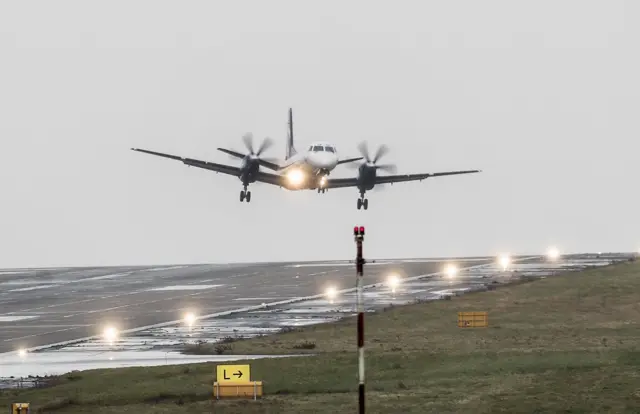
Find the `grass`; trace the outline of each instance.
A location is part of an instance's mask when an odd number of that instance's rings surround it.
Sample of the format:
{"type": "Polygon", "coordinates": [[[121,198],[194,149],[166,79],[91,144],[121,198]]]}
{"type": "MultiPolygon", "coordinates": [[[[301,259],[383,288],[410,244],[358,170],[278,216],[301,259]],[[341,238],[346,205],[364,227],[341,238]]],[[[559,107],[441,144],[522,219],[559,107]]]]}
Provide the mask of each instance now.
{"type": "MultiPolygon", "coordinates": [[[[603,413],[640,412],[640,263],[633,262],[545,279],[457,297],[450,300],[398,307],[366,317],[367,413],[501,413],[528,412],[603,413]],[[489,328],[461,329],[456,327],[457,311],[485,310],[489,312],[489,328]]],[[[253,354],[309,353],[316,355],[298,358],[251,361],[252,379],[264,380],[266,397],[260,401],[212,401],[212,384],[215,378],[215,364],[205,364],[87,371],[60,378],[57,385],[46,389],[7,391],[0,394],[0,407],[18,401],[31,402],[37,412],[68,414],[83,413],[171,413],[175,412],[220,413],[318,413],[355,412],[357,405],[357,364],[355,319],[342,321],[249,340],[227,340],[224,353],[253,354]]],[[[199,352],[217,352],[204,346],[199,352]]]]}

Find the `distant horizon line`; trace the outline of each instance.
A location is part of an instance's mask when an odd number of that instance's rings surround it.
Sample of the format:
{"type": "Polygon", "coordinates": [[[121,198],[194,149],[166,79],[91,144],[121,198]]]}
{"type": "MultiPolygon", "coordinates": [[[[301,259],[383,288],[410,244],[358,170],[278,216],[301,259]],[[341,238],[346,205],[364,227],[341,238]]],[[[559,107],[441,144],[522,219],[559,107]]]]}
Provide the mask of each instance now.
{"type": "MultiPolygon", "coordinates": [[[[327,263],[353,262],[355,259],[319,259],[317,260],[287,260],[265,261],[241,261],[217,262],[166,263],[146,264],[125,264],[103,265],[60,265],[21,267],[4,267],[0,268],[0,274],[4,271],[61,269],[64,268],[74,269],[89,268],[107,268],[130,267],[192,266],[207,265],[245,265],[254,264],[258,265],[275,264],[304,263],[318,263],[329,262],[327,263]]],[[[420,257],[395,257],[366,259],[370,262],[379,261],[410,260],[443,260],[466,259],[484,259],[492,257],[496,257],[499,255],[473,255],[469,256],[442,256],[420,257]]],[[[604,251],[590,252],[587,251],[583,252],[570,252],[562,253],[562,256],[591,255],[638,255],[638,252],[608,251],[604,251]]],[[[504,252],[512,257],[541,256],[545,256],[545,253],[508,253],[504,252]]]]}

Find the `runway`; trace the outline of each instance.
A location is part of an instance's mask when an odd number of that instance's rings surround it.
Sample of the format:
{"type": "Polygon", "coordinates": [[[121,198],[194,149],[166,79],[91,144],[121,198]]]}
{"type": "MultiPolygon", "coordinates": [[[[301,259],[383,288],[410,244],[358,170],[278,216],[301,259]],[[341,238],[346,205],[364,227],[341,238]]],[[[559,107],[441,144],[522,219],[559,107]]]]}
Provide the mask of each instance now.
{"type": "MultiPolygon", "coordinates": [[[[180,319],[188,309],[201,314],[209,314],[269,302],[273,302],[321,293],[330,284],[335,284],[338,288],[353,287],[355,270],[349,263],[280,263],[276,264],[170,266],[143,268],[130,267],[32,270],[0,270],[0,353],[50,344],[101,334],[103,327],[108,324],[116,325],[120,331],[180,319]]],[[[400,263],[377,262],[367,266],[367,280],[371,283],[383,279],[390,271],[397,271],[408,277],[438,271],[442,265],[440,261],[433,261],[400,263]]],[[[471,265],[487,262],[483,259],[467,263],[471,265]]]]}
{"type": "MultiPolygon", "coordinates": [[[[247,336],[272,333],[284,328],[331,321],[355,313],[354,292],[343,292],[332,301],[322,295],[326,288],[351,289],[355,286],[355,264],[346,262],[223,265],[189,265],[185,266],[3,270],[0,274],[0,376],[19,376],[53,374],[79,369],[113,366],[148,365],[195,362],[194,357],[181,356],[178,352],[184,344],[198,341],[215,342],[227,336],[247,336]],[[108,344],[102,339],[88,338],[101,334],[106,325],[116,326],[119,331],[136,330],[120,337],[115,344],[108,344]],[[180,321],[186,312],[193,312],[201,317],[192,328],[180,321]],[[28,364],[15,350],[31,349],[28,364]],[[81,339],[75,343],[64,343],[81,339]]],[[[601,257],[584,255],[567,257],[555,263],[547,263],[541,257],[515,258],[508,272],[502,271],[493,257],[482,258],[381,260],[365,265],[365,283],[370,285],[365,294],[366,310],[374,311],[386,306],[420,300],[435,300],[447,295],[485,289],[489,286],[524,277],[548,277],[562,270],[576,270],[590,266],[602,266],[618,260],[627,260],[624,255],[601,257]],[[461,270],[454,280],[446,280],[441,273],[448,263],[454,263],[461,270]],[[389,274],[397,274],[403,282],[394,292],[385,284],[389,274]]],[[[221,357],[197,357],[200,362],[221,357]]]]}

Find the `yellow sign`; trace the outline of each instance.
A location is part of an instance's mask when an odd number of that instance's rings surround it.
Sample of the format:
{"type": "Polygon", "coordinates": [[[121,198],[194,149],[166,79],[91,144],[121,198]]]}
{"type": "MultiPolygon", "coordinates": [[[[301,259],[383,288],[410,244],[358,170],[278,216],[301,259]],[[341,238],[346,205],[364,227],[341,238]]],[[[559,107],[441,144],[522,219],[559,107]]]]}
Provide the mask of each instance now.
{"type": "Polygon", "coordinates": [[[214,382],[214,396],[216,399],[227,398],[251,398],[256,399],[263,396],[263,385],[262,381],[240,381],[236,382],[226,382],[224,383],[214,382]]]}
{"type": "Polygon", "coordinates": [[[458,327],[464,328],[483,327],[488,327],[488,316],[487,312],[458,312],[458,327]]]}
{"type": "Polygon", "coordinates": [[[28,414],[29,412],[29,403],[13,403],[12,406],[12,414],[28,414]]]}
{"type": "Polygon", "coordinates": [[[250,365],[217,365],[217,382],[221,383],[236,382],[246,382],[250,381],[250,365]]]}

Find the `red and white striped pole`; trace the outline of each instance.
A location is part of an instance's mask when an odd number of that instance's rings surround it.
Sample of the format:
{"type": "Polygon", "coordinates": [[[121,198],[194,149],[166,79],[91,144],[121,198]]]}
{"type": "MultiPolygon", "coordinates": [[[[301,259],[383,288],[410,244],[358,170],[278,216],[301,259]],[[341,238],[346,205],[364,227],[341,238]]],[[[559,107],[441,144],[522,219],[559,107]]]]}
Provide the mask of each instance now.
{"type": "Polygon", "coordinates": [[[358,323],[357,328],[357,337],[359,358],[359,414],[365,414],[365,373],[364,350],[364,326],[363,275],[363,269],[365,261],[362,252],[362,243],[364,238],[365,230],[363,226],[356,226],[354,229],[354,235],[357,247],[357,256],[356,260],[357,278],[356,282],[357,300],[358,323]]]}

